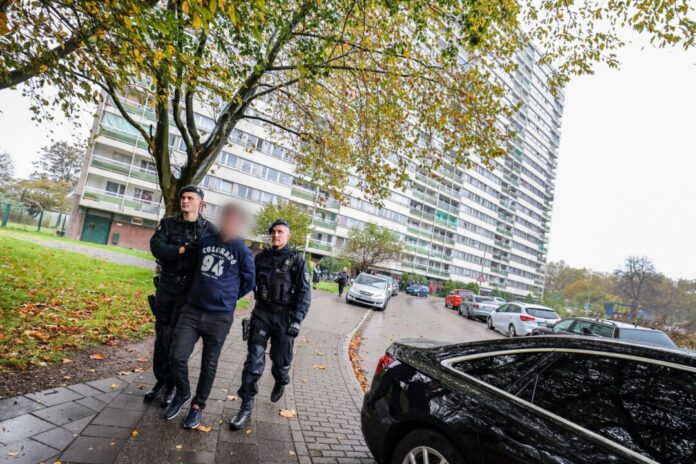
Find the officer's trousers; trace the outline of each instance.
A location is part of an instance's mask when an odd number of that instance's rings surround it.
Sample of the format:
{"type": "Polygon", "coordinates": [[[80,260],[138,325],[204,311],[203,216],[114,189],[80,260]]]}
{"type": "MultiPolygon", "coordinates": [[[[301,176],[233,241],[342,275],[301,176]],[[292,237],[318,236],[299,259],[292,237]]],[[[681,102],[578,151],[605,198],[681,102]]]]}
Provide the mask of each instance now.
{"type": "Polygon", "coordinates": [[[155,337],[153,359],[153,372],[157,382],[172,387],[174,384],[171,374],[169,361],[170,349],[176,324],[180,310],[185,302],[188,295],[189,286],[183,286],[179,283],[165,280],[161,280],[156,290],[155,307],[155,337]]]}
{"type": "Polygon", "coordinates": [[[294,339],[286,333],[291,322],[290,315],[286,312],[275,313],[255,308],[251,317],[251,333],[248,340],[248,353],[242,375],[242,382],[238,392],[239,397],[243,399],[253,398],[258,392],[257,383],[263,373],[265,365],[265,352],[269,338],[271,343],[270,357],[272,364],[272,374],[276,382],[283,385],[288,384],[290,380],[289,373],[293,356],[294,339]]]}

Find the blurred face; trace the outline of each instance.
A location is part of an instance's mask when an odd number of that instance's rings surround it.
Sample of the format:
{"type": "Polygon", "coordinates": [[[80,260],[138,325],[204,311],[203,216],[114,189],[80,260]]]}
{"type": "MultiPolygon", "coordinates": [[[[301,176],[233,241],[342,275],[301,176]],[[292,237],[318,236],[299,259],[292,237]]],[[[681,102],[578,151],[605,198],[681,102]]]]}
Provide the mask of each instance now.
{"type": "Polygon", "coordinates": [[[180,198],[180,202],[181,212],[191,214],[193,213],[198,214],[201,209],[203,201],[196,193],[190,192],[184,192],[180,198]]]}
{"type": "Polygon", "coordinates": [[[227,239],[231,239],[239,237],[242,233],[245,225],[245,221],[241,213],[237,212],[229,212],[222,217],[220,224],[220,231],[221,235],[227,239]]]}
{"type": "Polygon", "coordinates": [[[284,247],[288,242],[290,235],[290,230],[285,226],[281,225],[277,225],[273,227],[270,233],[272,247],[279,249],[284,247]]]}

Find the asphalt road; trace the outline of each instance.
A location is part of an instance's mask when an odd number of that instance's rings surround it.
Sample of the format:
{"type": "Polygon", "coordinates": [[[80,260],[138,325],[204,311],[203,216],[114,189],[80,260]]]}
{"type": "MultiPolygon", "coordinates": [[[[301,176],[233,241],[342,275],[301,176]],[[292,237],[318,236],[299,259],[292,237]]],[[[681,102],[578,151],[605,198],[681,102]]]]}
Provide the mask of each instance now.
{"type": "MultiPolygon", "coordinates": [[[[434,297],[426,298],[409,296],[403,293],[392,298],[385,312],[375,311],[363,331],[363,338],[360,350],[361,365],[366,372],[369,381],[379,359],[384,353],[387,347],[395,340],[406,338],[424,338],[452,342],[463,342],[489,339],[502,338],[500,334],[487,329],[485,323],[466,319],[454,311],[444,307],[444,299],[434,297]]],[[[364,310],[370,311],[369,307],[364,310]]]]}

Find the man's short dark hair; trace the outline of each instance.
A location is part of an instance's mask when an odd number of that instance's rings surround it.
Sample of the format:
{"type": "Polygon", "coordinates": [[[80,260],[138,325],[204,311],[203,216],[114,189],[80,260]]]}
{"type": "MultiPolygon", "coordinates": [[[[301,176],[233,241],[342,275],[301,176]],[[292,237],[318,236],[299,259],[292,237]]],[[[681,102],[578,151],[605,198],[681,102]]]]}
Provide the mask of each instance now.
{"type": "Polygon", "coordinates": [[[226,203],[222,209],[222,213],[221,217],[224,218],[230,215],[235,215],[244,221],[246,221],[247,217],[246,212],[239,204],[235,203],[226,203]]]}

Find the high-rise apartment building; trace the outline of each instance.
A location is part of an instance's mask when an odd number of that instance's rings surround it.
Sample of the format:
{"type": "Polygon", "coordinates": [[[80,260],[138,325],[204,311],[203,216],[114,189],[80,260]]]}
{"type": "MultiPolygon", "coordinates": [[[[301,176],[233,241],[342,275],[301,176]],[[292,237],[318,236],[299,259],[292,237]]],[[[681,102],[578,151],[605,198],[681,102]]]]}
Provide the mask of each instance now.
{"type": "MultiPolygon", "coordinates": [[[[406,191],[393,190],[381,208],[361,199],[355,177],[349,183],[347,204],[341,206],[334,200],[316,203],[318,193],[299,176],[295,176],[292,152],[274,141],[266,128],[249,120],[240,122],[202,184],[205,191],[207,207],[204,215],[214,220],[219,214],[220,206],[231,199],[247,201],[255,211],[268,202],[291,201],[307,208],[314,215],[313,230],[308,249],[315,258],[337,253],[344,244],[350,229],[371,222],[392,230],[404,241],[404,254],[399,262],[384,263],[385,270],[395,273],[411,272],[425,275],[434,281],[451,279],[464,281],[483,280],[483,289],[498,289],[522,296],[542,292],[563,105],[563,95],[555,96],[548,89],[545,69],[537,65],[538,51],[531,45],[517,55],[519,69],[512,74],[498,74],[498,78],[510,88],[510,99],[521,103],[521,111],[509,122],[518,132],[510,147],[509,155],[495,160],[495,169],[489,170],[478,164],[468,169],[445,162],[438,172],[422,173],[414,168],[409,170],[410,183],[406,191]]],[[[150,236],[163,211],[154,164],[142,139],[107,98],[99,108],[78,188],[69,232],[72,237],[87,241],[147,249],[150,236]]],[[[122,97],[135,120],[155,120],[142,96],[134,94],[122,97]]],[[[183,150],[183,141],[174,134],[171,139],[173,157],[183,150]]],[[[208,116],[198,114],[198,126],[205,130],[215,123],[208,116]]]]}

